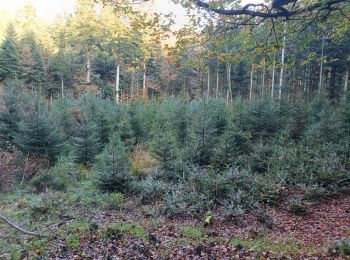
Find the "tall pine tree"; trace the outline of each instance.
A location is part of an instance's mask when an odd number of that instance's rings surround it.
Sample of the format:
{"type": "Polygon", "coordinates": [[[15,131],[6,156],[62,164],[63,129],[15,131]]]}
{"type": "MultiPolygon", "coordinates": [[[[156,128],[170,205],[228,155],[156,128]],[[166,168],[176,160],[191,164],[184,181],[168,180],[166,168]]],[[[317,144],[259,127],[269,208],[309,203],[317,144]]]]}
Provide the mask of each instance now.
{"type": "Polygon", "coordinates": [[[20,50],[21,57],[20,68],[21,66],[22,78],[25,83],[29,84],[31,87],[38,86],[40,90],[40,88],[43,84],[45,80],[44,75],[44,70],[42,57],[40,49],[36,41],[33,33],[28,33],[24,38],[22,42],[20,50]]]}
{"type": "Polygon", "coordinates": [[[15,80],[16,81],[10,81],[6,82],[4,90],[3,101],[5,106],[4,110],[0,112],[0,147],[3,149],[10,149],[13,145],[13,141],[16,134],[18,130],[19,114],[19,92],[21,88],[21,85],[19,81],[15,80]]]}
{"type": "Polygon", "coordinates": [[[31,154],[29,155],[37,154],[48,157],[52,161],[60,154],[63,142],[63,137],[51,113],[45,104],[45,100],[43,102],[35,91],[34,94],[30,95],[25,102],[23,112],[19,126],[19,130],[15,138],[15,141],[20,151],[26,154],[31,154]]]}
{"type": "Polygon", "coordinates": [[[12,24],[10,24],[7,30],[7,34],[5,39],[1,46],[0,55],[0,80],[9,79],[13,79],[17,77],[19,77],[20,73],[19,64],[20,58],[19,60],[19,55],[15,41],[15,32],[14,28],[12,24]]]}

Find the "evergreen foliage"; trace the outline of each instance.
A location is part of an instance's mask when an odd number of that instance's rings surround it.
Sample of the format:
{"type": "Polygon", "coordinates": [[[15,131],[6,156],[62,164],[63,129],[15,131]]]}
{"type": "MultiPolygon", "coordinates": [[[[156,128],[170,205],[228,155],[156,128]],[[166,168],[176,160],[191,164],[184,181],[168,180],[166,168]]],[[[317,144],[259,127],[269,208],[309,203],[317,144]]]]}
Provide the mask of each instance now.
{"type": "Polygon", "coordinates": [[[15,31],[14,27],[11,23],[7,29],[7,34],[5,40],[2,42],[0,52],[0,79],[4,80],[5,79],[12,79],[19,78],[20,74],[19,64],[20,58],[19,54],[15,40],[15,31]]]}
{"type": "Polygon", "coordinates": [[[249,152],[250,148],[249,138],[246,132],[238,130],[231,122],[226,128],[215,147],[213,156],[212,163],[214,167],[219,169],[232,167],[236,165],[241,161],[242,161],[241,157],[249,152]]]}
{"type": "Polygon", "coordinates": [[[128,157],[128,153],[126,148],[118,135],[113,135],[110,140],[110,141],[105,147],[101,154],[98,157],[98,159],[94,167],[94,172],[95,170],[97,180],[97,184],[101,191],[108,192],[115,192],[130,193],[131,184],[132,180],[131,169],[131,165],[128,157]]]}
{"type": "Polygon", "coordinates": [[[31,32],[26,35],[22,41],[20,50],[21,56],[21,61],[20,65],[22,74],[21,75],[22,79],[28,84],[32,86],[37,86],[41,87],[44,82],[45,82],[44,71],[42,55],[39,47],[36,41],[34,34],[31,32]]]}
{"type": "Polygon", "coordinates": [[[5,85],[4,90],[3,101],[5,106],[4,110],[0,112],[0,147],[4,149],[10,149],[14,144],[14,139],[17,134],[18,130],[19,119],[20,109],[20,105],[19,96],[21,88],[21,83],[18,81],[7,81],[5,85]]]}
{"type": "Polygon", "coordinates": [[[58,127],[57,123],[48,109],[44,102],[36,92],[34,94],[27,96],[24,102],[24,107],[20,117],[21,119],[18,131],[15,137],[15,142],[19,149],[22,153],[31,155],[36,154],[47,156],[52,162],[60,153],[62,148],[63,140],[62,133],[58,127]]]}
{"type": "Polygon", "coordinates": [[[207,165],[210,163],[213,151],[214,145],[216,141],[216,133],[217,129],[216,128],[213,120],[210,116],[210,107],[207,103],[202,101],[198,105],[198,107],[195,115],[195,119],[193,127],[193,134],[191,142],[191,147],[189,147],[193,162],[202,166],[207,165]]]}
{"type": "Polygon", "coordinates": [[[87,165],[93,163],[97,154],[101,151],[101,145],[98,127],[94,122],[90,121],[86,115],[81,113],[77,110],[76,115],[76,120],[74,132],[73,139],[74,154],[77,162],[87,165]]]}

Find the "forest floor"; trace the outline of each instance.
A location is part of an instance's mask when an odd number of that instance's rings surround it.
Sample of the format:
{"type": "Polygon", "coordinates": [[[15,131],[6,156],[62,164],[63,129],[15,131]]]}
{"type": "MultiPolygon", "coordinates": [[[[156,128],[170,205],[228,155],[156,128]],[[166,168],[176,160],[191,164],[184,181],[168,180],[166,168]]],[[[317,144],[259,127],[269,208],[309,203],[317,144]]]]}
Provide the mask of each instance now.
{"type": "Polygon", "coordinates": [[[0,198],[0,212],[5,214],[17,223],[41,233],[44,237],[34,237],[20,233],[4,223],[0,223],[0,259],[22,258],[31,259],[35,258],[54,259],[342,259],[339,254],[334,242],[350,238],[350,195],[344,195],[309,208],[306,214],[299,216],[289,213],[283,205],[276,207],[267,207],[263,214],[245,214],[229,220],[214,212],[212,224],[206,227],[203,226],[205,216],[179,217],[172,219],[148,215],[132,201],[127,201],[120,210],[92,210],[86,207],[77,205],[67,209],[62,201],[62,207],[49,213],[43,211],[28,220],[26,207],[29,207],[27,195],[21,197],[12,195],[0,198]]]}

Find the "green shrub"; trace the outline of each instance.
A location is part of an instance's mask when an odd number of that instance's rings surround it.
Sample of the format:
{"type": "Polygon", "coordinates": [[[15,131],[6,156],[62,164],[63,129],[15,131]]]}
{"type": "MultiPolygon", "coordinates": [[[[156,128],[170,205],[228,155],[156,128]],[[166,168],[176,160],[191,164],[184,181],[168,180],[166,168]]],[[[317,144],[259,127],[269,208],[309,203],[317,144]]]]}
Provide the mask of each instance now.
{"type": "Polygon", "coordinates": [[[201,228],[197,228],[188,226],[184,226],[180,228],[181,231],[184,236],[194,239],[198,239],[204,237],[204,230],[201,228]]]}
{"type": "Polygon", "coordinates": [[[35,188],[36,192],[43,192],[49,189],[59,191],[64,191],[67,189],[68,185],[70,182],[67,176],[61,175],[57,175],[52,171],[48,170],[34,177],[31,181],[31,185],[35,188]]]}
{"type": "Polygon", "coordinates": [[[103,198],[103,203],[105,208],[107,209],[114,210],[119,209],[122,204],[124,201],[124,195],[121,193],[107,193],[103,198]]]}
{"type": "Polygon", "coordinates": [[[146,204],[161,200],[163,197],[166,191],[166,185],[162,180],[158,180],[150,176],[149,176],[144,180],[142,180],[138,183],[139,195],[143,204],[146,204]]]}
{"type": "Polygon", "coordinates": [[[59,191],[65,191],[73,180],[73,178],[76,174],[75,165],[70,158],[66,157],[60,157],[55,165],[49,169],[37,175],[31,180],[31,184],[37,192],[42,192],[48,189],[59,191]]]}
{"type": "Polygon", "coordinates": [[[308,205],[299,198],[295,198],[293,199],[289,199],[287,203],[289,211],[294,214],[298,215],[302,215],[306,213],[308,208],[308,205]]]}
{"type": "Polygon", "coordinates": [[[96,175],[97,186],[101,191],[106,192],[119,192],[126,193],[131,192],[132,175],[131,174],[131,163],[129,159],[127,150],[121,140],[119,136],[114,135],[109,142],[105,147],[102,153],[98,156],[98,160],[94,166],[94,171],[96,175]]]}
{"type": "Polygon", "coordinates": [[[346,256],[350,256],[350,242],[345,240],[341,241],[338,245],[338,246],[341,256],[346,257],[346,256]]]}
{"type": "Polygon", "coordinates": [[[68,203],[68,199],[65,193],[49,191],[45,193],[42,193],[37,197],[32,200],[30,207],[30,212],[33,217],[41,217],[44,215],[48,214],[52,215],[55,212],[59,212],[63,210],[64,212],[64,208],[67,203],[68,203]]]}

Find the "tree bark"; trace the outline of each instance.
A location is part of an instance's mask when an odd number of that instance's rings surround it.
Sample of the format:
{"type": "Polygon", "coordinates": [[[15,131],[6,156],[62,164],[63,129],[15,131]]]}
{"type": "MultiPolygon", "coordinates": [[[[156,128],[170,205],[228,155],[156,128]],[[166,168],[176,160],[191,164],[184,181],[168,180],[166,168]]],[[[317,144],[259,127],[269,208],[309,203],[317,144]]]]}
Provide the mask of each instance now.
{"type": "Polygon", "coordinates": [[[274,57],[274,59],[272,71],[272,76],[271,91],[271,97],[273,100],[274,96],[274,92],[275,78],[275,73],[276,61],[274,57]]]}
{"type": "Polygon", "coordinates": [[[263,73],[262,76],[262,89],[261,93],[263,97],[264,94],[265,84],[266,71],[265,58],[264,59],[263,73]]]}
{"type": "Polygon", "coordinates": [[[252,64],[251,71],[250,83],[249,94],[249,99],[250,103],[252,101],[253,89],[253,77],[254,69],[253,71],[253,66],[252,64]]]}
{"type": "Polygon", "coordinates": [[[86,63],[87,69],[86,81],[89,85],[91,82],[91,64],[90,55],[88,51],[87,56],[87,65],[86,63]]]}
{"type": "Polygon", "coordinates": [[[344,91],[343,95],[343,99],[346,100],[347,96],[348,87],[349,75],[349,69],[347,69],[345,73],[344,84],[344,86],[343,93],[344,91]]]}
{"type": "Polygon", "coordinates": [[[143,96],[144,100],[148,100],[148,95],[146,85],[146,63],[144,63],[143,68],[143,96]]]}
{"type": "Polygon", "coordinates": [[[5,223],[19,231],[25,234],[35,236],[42,236],[44,235],[34,232],[28,231],[11,222],[6,218],[4,216],[0,215],[0,220],[3,220],[5,223]]]}
{"type": "Polygon", "coordinates": [[[322,47],[321,54],[321,61],[320,65],[319,80],[318,90],[319,94],[321,93],[322,89],[323,81],[322,83],[323,69],[323,63],[324,49],[324,45],[325,37],[323,36],[322,40],[322,44],[321,49],[322,47]]]}
{"type": "Polygon", "coordinates": [[[120,65],[117,61],[116,65],[116,69],[115,84],[115,99],[116,103],[119,103],[119,97],[120,85],[119,87],[120,83],[120,65]]]}
{"type": "Polygon", "coordinates": [[[207,100],[209,100],[210,94],[210,68],[208,65],[208,69],[207,82],[208,80],[207,85],[207,100]]]}
{"type": "Polygon", "coordinates": [[[216,98],[218,98],[219,94],[219,63],[217,64],[216,75],[216,98]]]}
{"type": "Polygon", "coordinates": [[[281,67],[279,81],[278,98],[279,102],[281,101],[282,97],[282,91],[283,81],[284,67],[285,53],[285,49],[286,37],[284,36],[283,40],[283,44],[281,58],[281,67]]]}
{"type": "Polygon", "coordinates": [[[64,81],[62,73],[61,76],[61,97],[64,98],[64,81]]]}
{"type": "Polygon", "coordinates": [[[131,79],[130,94],[131,100],[133,98],[134,92],[134,88],[135,74],[136,73],[132,72],[131,79]]]}
{"type": "Polygon", "coordinates": [[[232,95],[232,91],[231,74],[231,69],[232,65],[228,62],[226,63],[227,79],[227,86],[228,84],[227,91],[227,104],[231,103],[232,95]]]}

